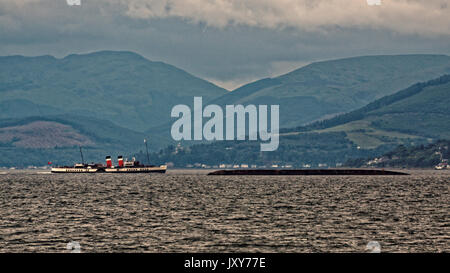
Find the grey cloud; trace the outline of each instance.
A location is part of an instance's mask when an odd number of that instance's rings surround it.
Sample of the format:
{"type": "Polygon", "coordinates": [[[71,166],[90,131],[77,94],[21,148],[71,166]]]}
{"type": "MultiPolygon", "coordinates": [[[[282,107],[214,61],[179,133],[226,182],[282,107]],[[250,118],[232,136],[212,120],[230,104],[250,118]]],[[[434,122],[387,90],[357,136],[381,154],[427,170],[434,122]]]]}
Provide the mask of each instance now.
{"type": "Polygon", "coordinates": [[[242,25],[271,28],[294,27],[301,29],[322,31],[331,26],[336,26],[355,28],[380,28],[405,33],[411,33],[423,35],[450,35],[450,17],[447,10],[442,8],[446,5],[445,0],[385,0],[381,6],[369,6],[365,0],[279,0],[275,1],[271,0],[218,0],[214,1],[206,0],[187,0],[183,1],[161,0],[122,0],[128,7],[126,14],[135,18],[157,18],[178,17],[187,19],[196,22],[204,22],[208,25],[221,28],[230,25],[242,25]]]}
{"type": "MultiPolygon", "coordinates": [[[[196,12],[187,10],[178,16],[173,14],[181,12],[177,6],[180,1],[159,1],[83,0],[81,7],[69,7],[64,0],[30,0],[24,1],[0,0],[0,55],[22,54],[27,55],[44,55],[49,54],[61,57],[73,53],[84,53],[99,50],[128,50],[137,52],[152,60],[161,61],[172,64],[231,89],[240,85],[256,79],[275,76],[313,61],[360,55],[424,53],[450,53],[450,36],[443,31],[448,26],[445,20],[441,22],[441,29],[432,35],[397,30],[376,25],[372,26],[346,24],[340,25],[327,25],[308,27],[300,27],[294,24],[286,24],[294,20],[288,19],[281,21],[276,15],[284,15],[283,10],[276,7],[271,8],[270,3],[288,3],[281,1],[248,1],[240,6],[243,10],[254,7],[259,17],[268,12],[268,20],[287,22],[283,27],[233,14],[235,7],[229,3],[234,1],[210,1],[206,8],[209,13],[198,8],[196,12]],[[217,3],[223,5],[224,15],[216,15],[217,3]],[[146,4],[140,16],[135,9],[146,4]],[[226,17],[216,19],[220,24],[212,22],[214,15],[226,17]],[[147,10],[152,9],[151,15],[147,10]]],[[[309,1],[305,8],[311,10],[318,9],[329,1],[309,1]]],[[[204,1],[187,0],[195,11],[197,4],[204,1]]],[[[414,7],[423,7],[420,1],[410,1],[414,7]]],[[[441,1],[433,1],[429,4],[440,8],[441,1]]],[[[334,13],[328,12],[320,15],[324,18],[334,13]]],[[[402,18],[393,18],[392,23],[402,18]]],[[[330,22],[336,19],[325,19],[330,22]]],[[[438,24],[430,22],[430,26],[438,24]]]]}

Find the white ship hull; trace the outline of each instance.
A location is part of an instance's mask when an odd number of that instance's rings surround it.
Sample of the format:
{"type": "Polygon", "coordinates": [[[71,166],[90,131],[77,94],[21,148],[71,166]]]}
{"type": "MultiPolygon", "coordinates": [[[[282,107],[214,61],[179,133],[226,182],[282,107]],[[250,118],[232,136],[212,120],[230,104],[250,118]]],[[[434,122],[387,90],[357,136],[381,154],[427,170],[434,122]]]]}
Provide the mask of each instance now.
{"type": "Polygon", "coordinates": [[[165,173],[167,169],[167,165],[160,165],[162,166],[146,167],[130,167],[110,168],[106,168],[104,171],[107,173],[165,173]]]}
{"type": "Polygon", "coordinates": [[[167,165],[162,165],[160,166],[153,166],[133,167],[99,168],[80,168],[64,167],[60,167],[52,168],[51,171],[53,173],[165,173],[167,169],[167,165]]]}
{"type": "Polygon", "coordinates": [[[57,168],[52,168],[51,171],[53,173],[94,173],[99,172],[99,169],[95,168],[73,168],[55,167],[57,168]]]}

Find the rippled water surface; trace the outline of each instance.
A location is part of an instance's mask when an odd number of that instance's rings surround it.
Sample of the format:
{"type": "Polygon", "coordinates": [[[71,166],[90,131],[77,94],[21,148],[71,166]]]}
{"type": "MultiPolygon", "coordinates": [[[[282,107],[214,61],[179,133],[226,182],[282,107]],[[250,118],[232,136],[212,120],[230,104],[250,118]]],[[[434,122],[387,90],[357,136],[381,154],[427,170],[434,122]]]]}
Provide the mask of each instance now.
{"type": "Polygon", "coordinates": [[[383,252],[433,252],[450,251],[450,202],[449,198],[450,172],[439,172],[415,172],[410,176],[373,177],[367,176],[251,176],[227,177],[174,173],[163,175],[133,174],[127,175],[101,174],[70,174],[0,173],[0,252],[66,252],[67,242],[78,241],[83,252],[364,252],[368,241],[379,241],[383,252]]]}

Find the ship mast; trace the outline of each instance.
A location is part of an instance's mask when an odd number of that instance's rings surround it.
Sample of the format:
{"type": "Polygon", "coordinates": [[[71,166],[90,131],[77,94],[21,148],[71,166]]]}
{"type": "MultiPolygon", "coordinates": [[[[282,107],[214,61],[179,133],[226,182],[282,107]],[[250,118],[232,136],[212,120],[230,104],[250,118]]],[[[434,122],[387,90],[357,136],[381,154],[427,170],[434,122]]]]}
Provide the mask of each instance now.
{"type": "Polygon", "coordinates": [[[79,146],[79,148],[81,156],[82,163],[84,166],[84,159],[81,146],[79,146]]]}
{"type": "Polygon", "coordinates": [[[150,165],[149,154],[147,142],[146,138],[145,140],[144,138],[144,142],[146,146],[146,150],[147,156],[148,165],[150,165]]]}

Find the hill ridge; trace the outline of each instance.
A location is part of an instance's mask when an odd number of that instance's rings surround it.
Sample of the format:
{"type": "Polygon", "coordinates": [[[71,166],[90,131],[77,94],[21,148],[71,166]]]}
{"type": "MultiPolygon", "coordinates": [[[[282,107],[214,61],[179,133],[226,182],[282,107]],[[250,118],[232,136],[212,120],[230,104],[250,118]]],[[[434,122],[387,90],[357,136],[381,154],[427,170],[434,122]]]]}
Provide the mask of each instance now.
{"type": "Polygon", "coordinates": [[[26,105],[20,106],[18,100],[26,100],[35,105],[39,106],[45,112],[45,108],[56,108],[59,112],[76,114],[81,116],[94,117],[112,121],[118,125],[142,132],[156,125],[170,121],[170,112],[171,106],[191,102],[193,96],[203,96],[205,101],[213,99],[227,93],[228,91],[212,83],[195,76],[175,66],[161,62],[154,62],[136,53],[129,51],[98,51],[84,54],[71,54],[61,58],[56,58],[48,55],[35,57],[15,56],[0,57],[0,103],[16,100],[16,109],[0,109],[0,118],[18,117],[17,112],[26,109],[26,105]]]}
{"type": "Polygon", "coordinates": [[[406,54],[402,55],[379,55],[359,56],[321,61],[312,63],[276,77],[258,80],[242,86],[212,101],[221,105],[232,104],[280,104],[280,128],[290,128],[303,125],[341,113],[344,113],[358,109],[377,99],[394,93],[420,81],[426,81],[450,73],[450,56],[442,54],[406,54]]]}
{"type": "MultiPolygon", "coordinates": [[[[334,126],[342,125],[342,124],[356,120],[363,117],[363,114],[373,111],[381,107],[387,106],[406,98],[422,92],[425,87],[431,86],[435,86],[443,84],[450,82],[450,74],[447,74],[434,79],[424,82],[417,83],[405,89],[391,95],[389,95],[374,101],[363,107],[359,109],[325,120],[321,121],[317,121],[309,125],[295,128],[293,130],[304,131],[322,129],[328,128],[334,126]]],[[[293,129],[285,129],[284,132],[289,132],[293,129]]]]}

